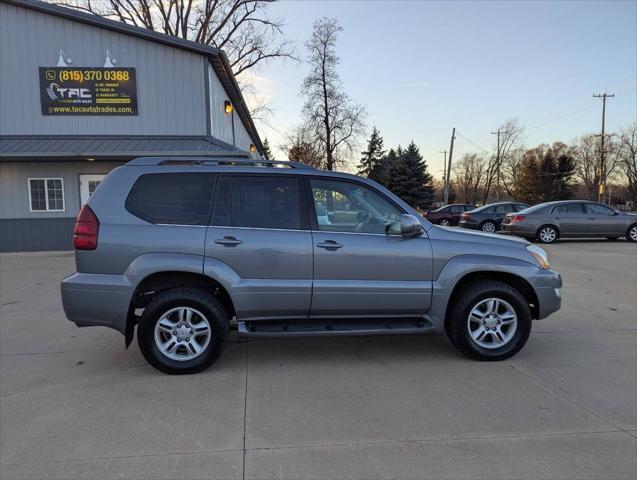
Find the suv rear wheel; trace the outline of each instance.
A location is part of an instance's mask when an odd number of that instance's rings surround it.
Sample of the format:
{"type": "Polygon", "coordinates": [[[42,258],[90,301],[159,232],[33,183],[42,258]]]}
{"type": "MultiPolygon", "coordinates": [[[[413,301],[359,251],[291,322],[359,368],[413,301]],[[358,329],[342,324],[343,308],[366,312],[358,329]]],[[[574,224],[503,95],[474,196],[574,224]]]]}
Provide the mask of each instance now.
{"type": "Polygon", "coordinates": [[[510,285],[496,280],[484,280],[469,283],[455,300],[447,321],[446,330],[452,344],[466,356],[477,360],[486,361],[502,360],[513,356],[525,345],[531,330],[531,313],[528,304],[520,292],[510,285]]]}
{"type": "Polygon", "coordinates": [[[175,374],[195,373],[207,368],[219,358],[225,346],[229,331],[229,322],[228,315],[221,303],[215,296],[205,290],[196,288],[176,288],[158,294],[146,307],[140,321],[137,334],[138,344],[143,356],[153,366],[164,373],[175,374]]]}

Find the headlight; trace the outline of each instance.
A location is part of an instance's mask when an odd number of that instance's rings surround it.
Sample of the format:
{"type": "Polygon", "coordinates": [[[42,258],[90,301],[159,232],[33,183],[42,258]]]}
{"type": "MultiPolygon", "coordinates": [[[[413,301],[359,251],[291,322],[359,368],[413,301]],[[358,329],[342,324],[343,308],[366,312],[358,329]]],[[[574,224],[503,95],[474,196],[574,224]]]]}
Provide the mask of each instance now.
{"type": "Polygon", "coordinates": [[[550,267],[548,256],[545,251],[541,248],[535,245],[530,244],[526,246],[527,251],[535,258],[539,265],[543,269],[549,269],[550,267]]]}

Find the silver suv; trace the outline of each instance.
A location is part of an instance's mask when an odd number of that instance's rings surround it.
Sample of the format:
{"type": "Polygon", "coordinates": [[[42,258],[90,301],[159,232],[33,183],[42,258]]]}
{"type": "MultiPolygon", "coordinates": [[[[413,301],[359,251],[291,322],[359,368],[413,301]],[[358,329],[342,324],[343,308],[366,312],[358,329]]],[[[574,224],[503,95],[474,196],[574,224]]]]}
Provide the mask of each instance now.
{"type": "Polygon", "coordinates": [[[65,315],[80,327],[100,325],[122,332],[128,347],[136,329],[139,348],[148,362],[163,372],[174,374],[198,372],[212,364],[221,355],[232,327],[246,338],[416,334],[445,331],[456,349],[477,360],[501,360],[520,351],[530,334],[532,319],[544,318],[560,308],[561,276],[550,269],[545,251],[523,240],[434,226],[389,191],[369,180],[344,173],[325,172],[291,162],[253,161],[225,156],[200,158],[140,158],[110,172],[78,215],[74,238],[77,272],[62,281],[61,292],[65,315]]]}

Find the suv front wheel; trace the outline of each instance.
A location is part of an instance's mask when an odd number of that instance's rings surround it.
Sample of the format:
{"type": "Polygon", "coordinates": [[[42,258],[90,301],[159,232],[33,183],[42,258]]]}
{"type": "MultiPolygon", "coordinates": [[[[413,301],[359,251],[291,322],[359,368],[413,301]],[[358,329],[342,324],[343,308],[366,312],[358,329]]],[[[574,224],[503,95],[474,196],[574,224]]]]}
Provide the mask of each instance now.
{"type": "Polygon", "coordinates": [[[145,359],[153,366],[164,373],[175,374],[195,373],[207,368],[219,358],[225,346],[229,332],[229,321],[228,316],[221,302],[213,295],[205,290],[196,288],[176,288],[158,294],[146,307],[140,320],[137,333],[138,345],[145,359]]]}
{"type": "Polygon", "coordinates": [[[530,334],[532,318],[528,303],[520,293],[509,284],[494,280],[485,280],[469,283],[454,301],[446,323],[447,333],[453,345],[466,356],[483,361],[503,360],[516,354],[525,344],[530,334]]]}

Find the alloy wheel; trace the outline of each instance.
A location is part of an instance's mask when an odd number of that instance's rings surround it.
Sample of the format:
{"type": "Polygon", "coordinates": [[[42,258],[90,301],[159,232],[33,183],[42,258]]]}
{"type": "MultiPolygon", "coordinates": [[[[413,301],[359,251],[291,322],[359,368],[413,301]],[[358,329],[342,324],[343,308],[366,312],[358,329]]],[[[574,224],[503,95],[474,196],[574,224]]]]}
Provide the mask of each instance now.
{"type": "Polygon", "coordinates": [[[637,225],[634,225],[630,230],[629,234],[632,241],[637,242],[637,225]]]}
{"type": "Polygon", "coordinates": [[[440,226],[449,226],[450,224],[449,220],[445,219],[441,219],[439,223],[440,226]]]}
{"type": "Polygon", "coordinates": [[[496,225],[492,222],[485,222],[482,227],[482,231],[486,233],[494,233],[496,230],[496,225]]]}
{"type": "Polygon", "coordinates": [[[556,240],[557,234],[555,230],[551,227],[545,227],[541,229],[539,236],[542,241],[546,243],[550,243],[556,240]]]}
{"type": "Polygon", "coordinates": [[[199,311],[190,307],[183,306],[170,309],[162,315],[155,325],[154,332],[155,344],[161,353],[172,360],[181,361],[189,361],[201,355],[209,345],[212,335],[211,325],[205,316],[199,311]]]}
{"type": "Polygon", "coordinates": [[[467,327],[471,338],[478,346],[488,349],[496,349],[505,346],[513,337],[517,329],[517,315],[514,308],[507,301],[497,298],[487,298],[477,303],[470,312],[467,322],[467,327]]]}

